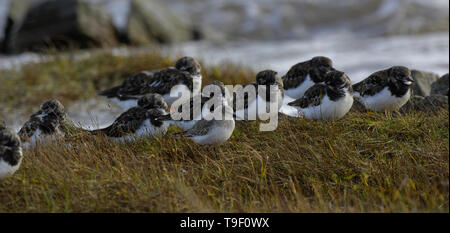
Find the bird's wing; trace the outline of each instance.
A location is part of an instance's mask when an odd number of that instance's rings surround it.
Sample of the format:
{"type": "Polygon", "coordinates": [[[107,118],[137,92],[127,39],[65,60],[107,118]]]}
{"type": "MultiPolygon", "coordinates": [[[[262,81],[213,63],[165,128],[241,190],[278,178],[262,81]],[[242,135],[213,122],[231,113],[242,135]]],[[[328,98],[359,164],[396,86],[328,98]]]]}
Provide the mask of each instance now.
{"type": "Polygon", "coordinates": [[[99,93],[99,95],[109,97],[107,98],[112,98],[116,97],[122,100],[133,99],[137,99],[133,96],[140,96],[144,94],[145,88],[152,79],[153,74],[143,71],[145,72],[140,72],[135,74],[123,81],[123,83],[117,86],[103,91],[99,93]]]}
{"type": "Polygon", "coordinates": [[[369,95],[367,96],[372,96],[384,89],[388,84],[389,80],[382,75],[382,71],[374,73],[367,78],[360,82],[355,84],[352,86],[353,90],[354,91],[358,92],[360,96],[364,96],[369,95]]]}
{"type": "Polygon", "coordinates": [[[145,93],[157,93],[162,95],[170,93],[171,88],[178,84],[182,84],[187,86],[192,91],[193,83],[188,73],[174,69],[165,69],[153,74],[153,76],[150,80],[146,88],[145,93]]]}
{"type": "Polygon", "coordinates": [[[29,119],[24,124],[19,131],[19,133],[18,133],[21,139],[21,140],[25,140],[27,138],[32,137],[36,130],[40,128],[44,120],[44,115],[43,115],[41,110],[39,110],[31,115],[29,119]]]}
{"type": "Polygon", "coordinates": [[[195,125],[190,129],[185,132],[185,136],[189,137],[200,136],[206,135],[209,131],[214,122],[214,120],[207,120],[203,119],[198,121],[197,121],[195,125]]]}
{"type": "Polygon", "coordinates": [[[312,106],[316,106],[320,105],[321,101],[326,94],[327,92],[327,86],[324,84],[316,84],[310,88],[306,91],[303,97],[292,102],[288,103],[288,105],[292,106],[296,106],[302,108],[306,108],[312,106]]]}
{"type": "Polygon", "coordinates": [[[23,140],[32,136],[37,129],[38,127],[38,123],[37,125],[35,121],[34,123],[34,119],[29,119],[21,128],[18,133],[22,140],[23,140]]]}
{"type": "Polygon", "coordinates": [[[127,134],[134,133],[140,126],[146,117],[146,110],[140,107],[133,107],[123,113],[115,120],[113,124],[106,128],[92,131],[92,133],[97,134],[102,133],[110,137],[119,137],[123,136],[127,134]]]}
{"type": "Polygon", "coordinates": [[[309,62],[301,62],[291,67],[289,71],[282,77],[283,81],[283,85],[284,89],[288,89],[295,88],[305,80],[308,74],[309,68],[310,67],[308,63],[309,62]]]}

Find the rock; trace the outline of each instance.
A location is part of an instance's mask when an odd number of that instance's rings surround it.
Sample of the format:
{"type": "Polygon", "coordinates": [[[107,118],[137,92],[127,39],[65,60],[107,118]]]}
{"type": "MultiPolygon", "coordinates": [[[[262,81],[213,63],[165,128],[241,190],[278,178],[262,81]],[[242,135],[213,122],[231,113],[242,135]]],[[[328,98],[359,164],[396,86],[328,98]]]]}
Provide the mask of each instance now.
{"type": "Polygon", "coordinates": [[[21,21],[25,16],[31,5],[30,1],[24,0],[12,0],[10,4],[10,7],[8,16],[12,21],[17,23],[21,21]]]}
{"type": "Polygon", "coordinates": [[[0,43],[1,45],[4,41],[5,31],[8,23],[8,19],[9,3],[10,0],[6,0],[8,1],[0,1],[0,43]]]}
{"type": "Polygon", "coordinates": [[[449,90],[449,75],[448,73],[444,75],[431,85],[431,95],[444,95],[448,96],[449,90]]]}
{"type": "Polygon", "coordinates": [[[132,0],[130,10],[127,27],[127,35],[128,39],[131,44],[139,45],[148,44],[153,42],[168,43],[180,42],[189,40],[193,38],[193,31],[189,28],[190,20],[186,17],[180,18],[176,15],[160,1],[156,0],[132,0]]]}
{"type": "Polygon", "coordinates": [[[434,73],[416,70],[411,70],[411,73],[414,80],[414,83],[412,87],[413,91],[413,95],[428,96],[430,95],[431,89],[431,84],[435,82],[435,81],[439,79],[439,75],[438,75],[434,73]]]}
{"type": "Polygon", "coordinates": [[[117,45],[116,34],[109,15],[104,10],[100,5],[94,4],[84,0],[69,0],[65,1],[47,1],[39,3],[32,7],[28,12],[18,29],[12,32],[10,43],[8,43],[8,50],[14,53],[31,50],[36,51],[44,50],[49,47],[64,48],[70,47],[81,48],[85,48],[95,46],[110,46],[117,45]]]}
{"type": "Polygon", "coordinates": [[[416,95],[411,98],[405,105],[400,108],[400,112],[403,113],[407,113],[412,111],[433,112],[439,111],[441,109],[447,109],[448,111],[448,97],[443,95],[433,95],[424,97],[422,96],[418,96],[416,95]]]}
{"type": "Polygon", "coordinates": [[[448,1],[441,0],[429,1],[394,1],[372,0],[323,1],[303,0],[225,0],[221,1],[201,0],[191,0],[187,1],[177,0],[164,0],[171,6],[174,11],[186,13],[192,17],[194,22],[211,27],[218,30],[231,38],[238,38],[264,40],[310,38],[311,32],[320,33],[326,30],[327,34],[343,31],[365,35],[378,36],[413,34],[422,34],[432,32],[441,32],[448,33],[449,24],[448,1]]]}
{"type": "Polygon", "coordinates": [[[0,43],[0,52],[7,52],[7,49],[8,43],[10,39],[12,31],[20,25],[26,14],[31,5],[31,3],[27,0],[10,0],[8,6],[3,6],[7,8],[8,13],[6,14],[6,18],[1,20],[5,20],[4,25],[4,30],[0,33],[0,41],[3,37],[3,39],[0,43]],[[1,33],[2,33],[4,34],[2,36],[1,33]]]}

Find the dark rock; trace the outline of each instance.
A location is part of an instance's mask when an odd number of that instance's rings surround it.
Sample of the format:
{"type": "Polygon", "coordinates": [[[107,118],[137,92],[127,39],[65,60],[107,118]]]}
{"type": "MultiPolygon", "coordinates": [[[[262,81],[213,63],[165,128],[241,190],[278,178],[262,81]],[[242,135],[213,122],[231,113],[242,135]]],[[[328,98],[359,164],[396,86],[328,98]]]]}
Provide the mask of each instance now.
{"type": "Polygon", "coordinates": [[[433,95],[424,97],[422,96],[417,96],[418,95],[411,97],[411,98],[405,105],[400,108],[400,112],[405,113],[411,112],[414,111],[431,112],[435,112],[440,110],[441,109],[447,109],[448,111],[448,97],[443,95],[433,95]]]}
{"type": "Polygon", "coordinates": [[[429,96],[431,91],[431,84],[435,82],[435,81],[439,79],[439,75],[435,74],[436,73],[427,72],[416,70],[411,70],[411,73],[414,80],[415,81],[412,87],[413,89],[413,95],[425,96],[429,96]]]}
{"type": "Polygon", "coordinates": [[[1,19],[6,21],[4,30],[0,33],[0,52],[4,52],[3,53],[7,52],[7,48],[9,40],[10,40],[12,31],[20,25],[26,14],[31,5],[31,3],[27,0],[12,0],[9,2],[8,13],[5,19],[1,19]]]}
{"type": "Polygon", "coordinates": [[[18,29],[13,31],[8,46],[8,50],[15,53],[29,50],[36,51],[42,51],[49,47],[64,48],[84,48],[96,46],[110,46],[117,45],[117,41],[114,28],[112,24],[110,16],[98,5],[81,0],[69,0],[65,1],[47,1],[37,4],[30,9],[18,29]]]}
{"type": "Polygon", "coordinates": [[[431,85],[431,95],[444,95],[448,96],[449,90],[449,75],[448,73],[444,75],[431,85]]]}
{"type": "Polygon", "coordinates": [[[175,14],[161,2],[156,0],[132,0],[130,10],[127,27],[127,37],[131,44],[139,45],[148,44],[153,42],[166,43],[171,43],[191,40],[194,36],[195,33],[189,28],[190,20],[186,17],[179,17],[175,14]]]}

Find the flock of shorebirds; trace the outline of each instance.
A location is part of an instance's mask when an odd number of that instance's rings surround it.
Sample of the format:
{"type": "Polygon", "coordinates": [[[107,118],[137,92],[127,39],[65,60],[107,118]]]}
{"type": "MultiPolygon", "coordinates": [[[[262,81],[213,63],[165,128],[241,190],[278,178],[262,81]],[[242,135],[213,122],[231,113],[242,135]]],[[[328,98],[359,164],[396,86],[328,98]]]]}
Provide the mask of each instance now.
{"type": "MultiPolygon", "coordinates": [[[[396,66],[376,72],[360,82],[352,85],[348,76],[344,73],[333,68],[331,59],[324,57],[318,57],[296,64],[281,78],[273,70],[265,70],[258,73],[255,82],[249,83],[242,87],[255,87],[256,95],[245,94],[239,95],[233,90],[229,90],[221,81],[213,81],[203,88],[211,87],[219,90],[212,96],[205,95],[201,89],[202,77],[200,64],[192,57],[181,57],[172,68],[140,72],[128,78],[120,85],[98,93],[126,109],[109,127],[93,130],[82,130],[97,135],[102,135],[121,141],[132,140],[138,137],[151,137],[165,135],[170,125],[175,125],[185,130],[181,134],[202,145],[223,143],[229,139],[235,127],[235,120],[247,120],[250,115],[260,116],[266,112],[268,105],[273,104],[280,109],[285,95],[295,100],[287,104],[297,109],[306,120],[331,121],[342,118],[351,108],[355,97],[369,110],[385,112],[397,110],[409,100],[413,81],[410,70],[402,66],[396,66]],[[181,112],[182,104],[175,110],[171,106],[176,101],[185,103],[190,109],[190,118],[174,119],[172,112],[181,112]],[[209,110],[219,108],[225,117],[217,119],[207,119],[204,114],[205,109],[209,110]],[[187,96],[174,97],[169,94],[173,88],[191,93],[187,96]],[[238,95],[244,104],[237,104],[238,95]],[[200,100],[200,104],[194,104],[196,98],[200,100]],[[199,107],[201,111],[193,111],[199,107]],[[195,112],[201,112],[195,116],[195,112]]],[[[32,146],[41,141],[63,136],[75,127],[68,118],[63,105],[56,99],[45,101],[17,133],[0,122],[0,179],[12,175],[20,166],[22,159],[22,147],[32,146]]]]}

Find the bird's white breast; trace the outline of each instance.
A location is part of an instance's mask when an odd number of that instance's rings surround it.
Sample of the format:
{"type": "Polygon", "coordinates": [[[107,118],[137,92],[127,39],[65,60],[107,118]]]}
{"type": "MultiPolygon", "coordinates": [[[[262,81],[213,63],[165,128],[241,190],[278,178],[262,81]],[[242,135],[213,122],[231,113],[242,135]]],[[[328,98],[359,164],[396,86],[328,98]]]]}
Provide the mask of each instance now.
{"type": "Polygon", "coordinates": [[[329,99],[328,95],[324,96],[322,100],[320,105],[316,106],[310,106],[306,108],[302,109],[303,108],[297,108],[307,119],[323,121],[328,121],[337,120],[343,117],[351,108],[353,104],[353,97],[350,93],[346,92],[345,96],[336,101],[333,101],[329,99]]]}
{"type": "Polygon", "coordinates": [[[64,136],[64,133],[59,130],[59,127],[56,127],[56,132],[53,134],[46,134],[44,133],[38,128],[34,133],[29,139],[29,141],[24,142],[23,145],[24,148],[28,148],[31,146],[35,146],[39,143],[46,143],[49,141],[55,140],[58,135],[60,136],[64,136]]]}
{"type": "Polygon", "coordinates": [[[0,179],[2,179],[10,176],[14,174],[18,169],[19,168],[22,161],[22,150],[20,147],[20,154],[21,156],[18,162],[15,166],[12,166],[0,158],[0,179]]]}
{"type": "Polygon", "coordinates": [[[224,127],[215,127],[211,128],[207,134],[202,136],[196,136],[190,138],[200,145],[220,144],[228,140],[231,136],[233,132],[234,128],[234,120],[233,123],[232,127],[228,128],[224,127]]]}
{"type": "Polygon", "coordinates": [[[123,142],[132,142],[136,140],[137,138],[150,137],[160,137],[166,134],[169,127],[169,124],[165,122],[159,127],[154,126],[149,119],[146,119],[141,125],[135,132],[133,135],[128,135],[121,137],[117,138],[113,138],[114,141],[123,142]]]}
{"type": "Polygon", "coordinates": [[[386,110],[390,111],[399,109],[402,106],[409,100],[410,96],[410,90],[408,90],[406,94],[401,97],[397,97],[391,94],[391,93],[386,86],[383,90],[376,94],[372,96],[360,96],[358,92],[355,96],[360,98],[359,99],[362,101],[366,108],[375,111],[382,111],[386,110]]]}
{"type": "Polygon", "coordinates": [[[310,75],[308,74],[303,82],[298,85],[297,87],[288,89],[285,89],[285,94],[294,99],[298,99],[302,97],[306,91],[308,89],[314,85],[316,84],[310,79],[310,75]]]}

